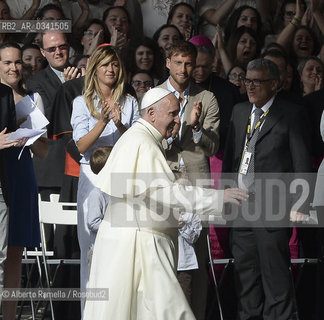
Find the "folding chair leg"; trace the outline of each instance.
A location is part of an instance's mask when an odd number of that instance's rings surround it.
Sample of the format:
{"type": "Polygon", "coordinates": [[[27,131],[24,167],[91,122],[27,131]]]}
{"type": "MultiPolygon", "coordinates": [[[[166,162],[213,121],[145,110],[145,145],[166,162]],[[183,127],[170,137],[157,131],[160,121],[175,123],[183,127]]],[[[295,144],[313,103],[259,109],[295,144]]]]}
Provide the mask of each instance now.
{"type": "MultiPolygon", "coordinates": [[[[51,283],[48,268],[48,266],[46,262],[46,258],[44,248],[42,248],[42,254],[44,267],[46,282],[48,290],[49,289],[51,288],[51,283]]],[[[54,320],[55,320],[52,299],[51,295],[49,295],[49,301],[51,313],[51,319],[54,320]]],[[[44,315],[47,309],[47,303],[45,308],[44,315]]]]}
{"type": "Polygon", "coordinates": [[[219,291],[217,283],[217,281],[213,266],[213,260],[211,254],[210,241],[208,233],[207,236],[207,243],[209,259],[211,270],[212,275],[214,284],[217,301],[219,310],[220,318],[220,320],[223,320],[223,315],[220,298],[219,291]]]}

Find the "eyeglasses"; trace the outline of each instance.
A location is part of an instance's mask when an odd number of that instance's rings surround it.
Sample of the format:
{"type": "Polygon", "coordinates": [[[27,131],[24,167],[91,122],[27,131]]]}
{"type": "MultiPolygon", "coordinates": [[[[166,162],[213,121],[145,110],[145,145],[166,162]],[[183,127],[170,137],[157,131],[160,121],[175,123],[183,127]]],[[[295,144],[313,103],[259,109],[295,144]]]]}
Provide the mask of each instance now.
{"type": "Polygon", "coordinates": [[[244,74],[242,73],[240,74],[236,73],[232,73],[228,75],[228,79],[231,80],[238,80],[236,79],[243,80],[244,78],[244,74]]]}
{"type": "Polygon", "coordinates": [[[259,79],[252,79],[244,78],[243,81],[245,86],[249,86],[249,85],[253,84],[253,86],[258,87],[265,82],[271,81],[274,79],[263,79],[265,80],[259,79]]]}
{"type": "Polygon", "coordinates": [[[90,30],[87,30],[83,32],[84,36],[91,37],[95,37],[98,33],[99,32],[94,32],[90,30]]]}
{"type": "Polygon", "coordinates": [[[296,13],[292,11],[285,11],[285,15],[289,17],[293,17],[296,13]]]}
{"type": "Polygon", "coordinates": [[[59,49],[61,51],[68,50],[69,46],[68,44],[62,44],[62,45],[50,47],[48,48],[43,48],[43,50],[47,51],[45,52],[53,53],[57,50],[55,49],[59,49]]]}
{"type": "Polygon", "coordinates": [[[142,85],[144,85],[146,87],[151,87],[153,86],[153,82],[151,81],[146,81],[134,80],[136,81],[132,81],[132,85],[136,87],[138,87],[142,85]]]}

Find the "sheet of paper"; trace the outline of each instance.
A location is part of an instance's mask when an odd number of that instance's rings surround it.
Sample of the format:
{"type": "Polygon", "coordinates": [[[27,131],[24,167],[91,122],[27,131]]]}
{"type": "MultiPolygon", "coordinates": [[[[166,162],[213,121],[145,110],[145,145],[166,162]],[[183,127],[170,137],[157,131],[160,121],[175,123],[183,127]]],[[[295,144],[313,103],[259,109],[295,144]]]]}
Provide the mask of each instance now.
{"type": "Polygon", "coordinates": [[[18,160],[19,160],[23,151],[25,147],[31,145],[47,131],[46,129],[42,129],[38,130],[25,128],[19,128],[8,137],[8,140],[18,140],[24,138],[29,138],[23,147],[21,151],[18,156],[18,160]]]}
{"type": "Polygon", "coordinates": [[[23,122],[20,126],[21,128],[36,129],[41,129],[45,127],[49,124],[49,122],[30,97],[27,95],[21,100],[16,104],[16,116],[17,120],[27,117],[27,120],[23,122]]]}
{"type": "Polygon", "coordinates": [[[29,144],[27,144],[30,140],[33,141],[32,143],[37,140],[45,131],[46,133],[46,129],[37,129],[19,128],[8,137],[8,140],[18,140],[24,138],[29,138],[26,144],[26,145],[30,145],[31,143],[29,144]],[[38,137],[35,139],[33,138],[38,137]]]}

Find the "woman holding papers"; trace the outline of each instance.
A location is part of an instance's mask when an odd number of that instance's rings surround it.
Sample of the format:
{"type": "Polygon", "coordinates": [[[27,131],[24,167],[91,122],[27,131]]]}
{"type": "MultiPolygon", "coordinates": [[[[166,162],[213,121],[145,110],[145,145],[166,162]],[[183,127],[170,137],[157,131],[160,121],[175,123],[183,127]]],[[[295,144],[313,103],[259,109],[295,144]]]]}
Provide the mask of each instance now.
{"type": "MultiPolygon", "coordinates": [[[[6,288],[16,288],[20,287],[21,267],[21,260],[24,247],[32,247],[39,246],[40,240],[40,236],[38,216],[38,191],[30,149],[35,156],[43,158],[47,156],[47,141],[46,137],[41,137],[33,143],[30,147],[14,148],[9,150],[7,159],[8,175],[10,196],[9,205],[9,233],[7,259],[5,263],[5,278],[4,283],[6,288]]],[[[37,93],[28,95],[24,87],[22,75],[22,55],[21,50],[18,44],[6,42],[0,45],[0,74],[1,82],[12,88],[16,109],[30,108],[32,110],[37,108],[44,109],[41,98],[37,93]]],[[[42,129],[39,119],[32,119],[31,116],[21,118],[17,117],[17,127],[22,127],[30,129],[42,129]]],[[[17,301],[3,301],[3,320],[15,319],[17,301]]]]}

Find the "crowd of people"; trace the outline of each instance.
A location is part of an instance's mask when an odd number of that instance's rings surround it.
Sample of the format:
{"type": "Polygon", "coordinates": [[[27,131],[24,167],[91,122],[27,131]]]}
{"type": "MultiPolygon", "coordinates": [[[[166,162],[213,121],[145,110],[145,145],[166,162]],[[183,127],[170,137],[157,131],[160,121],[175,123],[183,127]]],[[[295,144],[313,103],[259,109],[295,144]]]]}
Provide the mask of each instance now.
{"type": "MultiPolygon", "coordinates": [[[[233,273],[226,278],[221,298],[224,304],[223,312],[225,319],[322,319],[324,311],[322,286],[324,282],[324,205],[323,160],[324,38],[324,1],[320,0],[207,0],[167,1],[145,0],[92,0],[60,1],[38,0],[10,1],[0,0],[0,20],[68,20],[71,24],[71,33],[51,29],[38,33],[0,33],[0,288],[18,288],[21,284],[23,247],[39,247],[38,199],[49,202],[50,194],[60,194],[60,201],[77,203],[78,229],[62,226],[48,232],[48,239],[59,257],[80,257],[80,278],[76,279],[75,269],[67,268],[56,279],[55,287],[110,288],[109,301],[82,301],[78,303],[54,304],[56,318],[64,319],[216,319],[218,314],[210,284],[206,235],[210,237],[213,258],[234,257],[233,273]],[[29,147],[25,146],[27,139],[10,140],[10,133],[26,126],[26,118],[17,119],[15,108],[30,105],[39,109],[49,122],[46,132],[29,147]],[[306,178],[310,185],[309,198],[299,207],[293,206],[301,195],[300,191],[270,197],[256,182],[277,179],[287,182],[287,177],[306,178]],[[299,271],[290,264],[290,258],[318,257],[317,265],[304,271],[297,293],[292,279],[299,271]],[[283,196],[285,200],[285,213],[279,223],[268,224],[268,211],[274,214],[283,196]],[[300,226],[315,208],[318,219],[317,228],[304,228],[300,226]],[[143,177],[146,185],[122,185],[123,179],[143,177]],[[162,221],[157,217],[163,213],[164,208],[180,211],[162,221]],[[228,225],[220,227],[208,222],[214,216],[228,225]],[[128,226],[124,213],[130,211],[134,225],[128,226]],[[137,203],[139,195],[144,196],[147,207],[137,203]],[[259,213],[257,221],[252,222],[245,218],[259,213]],[[220,176],[235,182],[224,186],[220,176]],[[147,215],[151,219],[149,225],[139,218],[147,215]],[[155,210],[148,203],[157,202],[155,210]],[[236,219],[229,218],[238,210],[236,219]],[[168,193],[167,200],[160,190],[168,193]]],[[[15,320],[17,301],[2,301],[0,296],[3,320],[15,320]]]]}

